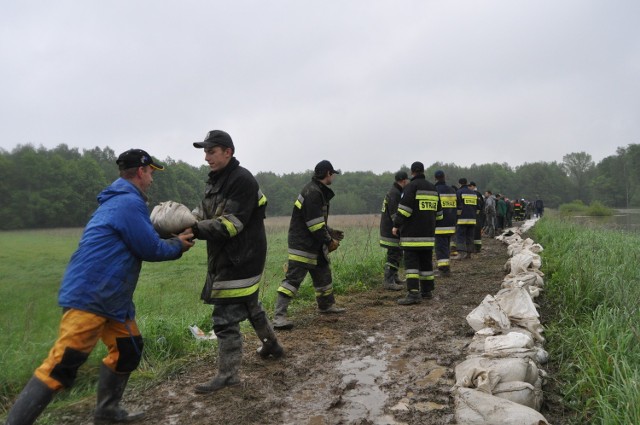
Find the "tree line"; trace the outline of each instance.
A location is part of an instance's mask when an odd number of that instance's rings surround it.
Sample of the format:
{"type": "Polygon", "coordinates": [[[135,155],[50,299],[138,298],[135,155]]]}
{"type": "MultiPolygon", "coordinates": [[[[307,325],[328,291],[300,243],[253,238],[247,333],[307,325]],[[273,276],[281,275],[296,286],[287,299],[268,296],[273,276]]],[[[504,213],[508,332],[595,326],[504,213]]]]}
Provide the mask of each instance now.
{"type": "MultiPolygon", "coordinates": [[[[1,230],[84,226],[97,206],[96,196],[101,190],[118,177],[117,155],[110,147],[79,150],[62,144],[52,149],[20,144],[10,152],[0,149],[0,226],[1,230]]],[[[640,207],[640,189],[635,183],[640,180],[640,144],[631,144],[596,164],[588,153],[580,152],[565,155],[562,162],[535,162],[512,167],[505,163],[492,163],[463,167],[448,163],[435,162],[426,169],[426,176],[431,179],[436,169],[444,170],[448,184],[456,184],[460,177],[476,182],[480,191],[490,190],[512,199],[517,198],[531,200],[542,198],[548,207],[556,207],[563,203],[579,200],[586,204],[596,200],[610,207],[640,207]]],[[[342,170],[342,174],[335,179],[332,188],[337,195],[331,202],[331,214],[366,214],[379,213],[384,195],[391,185],[396,170],[377,174],[370,171],[354,171],[342,170]]],[[[168,158],[162,161],[167,170],[154,174],[154,183],[149,193],[150,209],[161,202],[171,200],[182,203],[193,209],[200,201],[209,170],[208,166],[195,167],[184,162],[168,158]]],[[[312,174],[311,170],[299,173],[278,174],[271,172],[259,172],[255,174],[262,190],[268,197],[267,213],[271,216],[285,216],[291,213],[293,203],[303,185],[308,182],[312,174]]],[[[408,172],[408,165],[398,167],[408,172]]]]}

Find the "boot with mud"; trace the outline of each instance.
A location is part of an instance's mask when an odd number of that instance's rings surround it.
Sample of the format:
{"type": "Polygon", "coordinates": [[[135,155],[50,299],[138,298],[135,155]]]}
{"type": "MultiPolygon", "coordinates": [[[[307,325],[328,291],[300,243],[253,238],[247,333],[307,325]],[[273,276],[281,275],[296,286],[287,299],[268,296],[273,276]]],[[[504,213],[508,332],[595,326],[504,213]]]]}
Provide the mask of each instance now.
{"type": "Polygon", "coordinates": [[[258,348],[256,352],[261,358],[266,359],[270,358],[277,359],[281,358],[284,354],[284,350],[278,341],[275,333],[264,312],[256,317],[251,318],[250,321],[257,335],[262,342],[262,346],[258,348]]]}
{"type": "Polygon", "coordinates": [[[205,383],[199,384],[194,387],[197,394],[210,394],[228,387],[239,385],[240,381],[239,370],[242,357],[242,337],[238,339],[218,339],[219,348],[218,365],[218,373],[213,379],[205,383]]]}
{"type": "Polygon", "coordinates": [[[94,415],[94,424],[131,423],[144,418],[144,411],[129,413],[119,405],[125,390],[130,374],[128,373],[117,373],[113,371],[105,365],[101,363],[97,394],[97,403],[94,415]]]}
{"type": "Polygon", "coordinates": [[[417,304],[421,303],[422,299],[420,292],[416,290],[417,291],[409,291],[406,297],[398,299],[397,302],[400,305],[408,305],[417,304]]]}
{"type": "Polygon", "coordinates": [[[337,307],[335,304],[335,297],[333,293],[328,294],[330,295],[325,295],[317,296],[316,300],[318,307],[318,311],[322,314],[341,314],[346,312],[346,308],[337,307]]]}
{"type": "Polygon", "coordinates": [[[29,381],[22,391],[14,404],[11,408],[7,417],[6,425],[29,425],[34,423],[36,419],[44,410],[51,401],[55,392],[48,387],[44,382],[33,376],[29,381]]]}
{"type": "Polygon", "coordinates": [[[467,252],[463,251],[458,251],[458,254],[450,257],[453,260],[461,260],[465,259],[470,258],[469,254],[467,252]]]}
{"type": "Polygon", "coordinates": [[[396,282],[397,275],[397,271],[393,269],[388,265],[385,265],[384,275],[383,288],[387,290],[398,291],[404,289],[404,286],[396,282]]]}
{"type": "Polygon", "coordinates": [[[451,272],[449,267],[438,267],[439,275],[442,277],[449,277],[451,276],[451,272]]]}
{"type": "Polygon", "coordinates": [[[287,312],[288,306],[292,298],[289,297],[279,292],[274,312],[273,328],[277,330],[291,330],[294,326],[293,322],[287,319],[287,312]]]}

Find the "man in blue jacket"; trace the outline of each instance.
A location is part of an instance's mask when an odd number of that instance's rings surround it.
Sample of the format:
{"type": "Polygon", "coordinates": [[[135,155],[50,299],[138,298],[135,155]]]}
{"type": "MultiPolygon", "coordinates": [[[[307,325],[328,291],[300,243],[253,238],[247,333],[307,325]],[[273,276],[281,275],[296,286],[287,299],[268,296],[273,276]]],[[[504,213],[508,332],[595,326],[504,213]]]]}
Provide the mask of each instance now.
{"type": "Polygon", "coordinates": [[[117,160],[121,176],[98,195],[98,207],[85,228],[77,250],[72,256],[62,280],[59,296],[59,304],[63,309],[58,338],[43,363],[39,366],[11,409],[7,418],[7,425],[19,425],[32,424],[52,399],[55,392],[73,385],[78,370],[101,339],[109,350],[100,368],[96,409],[94,413],[95,423],[109,423],[132,422],[142,417],[144,412],[130,413],[119,406],[131,372],[136,369],[141,359],[143,340],[135,320],[135,307],[132,299],[143,261],[164,261],[176,259],[193,246],[191,228],[170,239],[162,240],[154,229],[149,217],[146,194],[153,181],[153,171],[164,169],[145,150],[131,149],[121,154],[117,160]]]}

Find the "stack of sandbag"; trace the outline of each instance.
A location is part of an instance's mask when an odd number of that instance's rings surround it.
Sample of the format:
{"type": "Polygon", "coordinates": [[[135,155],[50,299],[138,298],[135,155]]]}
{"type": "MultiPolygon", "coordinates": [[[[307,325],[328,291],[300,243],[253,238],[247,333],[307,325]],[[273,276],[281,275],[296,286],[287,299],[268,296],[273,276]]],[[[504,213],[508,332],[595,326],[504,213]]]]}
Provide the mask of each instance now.
{"type": "Polygon", "coordinates": [[[170,238],[186,229],[191,227],[196,224],[197,220],[188,207],[177,202],[171,201],[167,201],[159,204],[153,208],[150,219],[155,229],[162,238],[170,238]]]}
{"type": "MultiPolygon", "coordinates": [[[[455,400],[457,422],[472,425],[497,425],[506,424],[538,425],[549,424],[539,412],[543,399],[542,386],[547,373],[540,367],[548,361],[548,355],[543,346],[544,341],[543,330],[534,300],[543,288],[543,273],[539,271],[541,246],[521,237],[522,228],[510,228],[496,238],[509,245],[508,252],[511,257],[505,268],[508,273],[502,283],[502,288],[496,295],[487,295],[479,306],[467,316],[467,322],[476,332],[467,349],[467,359],[455,367],[456,382],[452,390],[455,400]]],[[[535,219],[527,221],[527,230],[535,223],[535,219]]]]}

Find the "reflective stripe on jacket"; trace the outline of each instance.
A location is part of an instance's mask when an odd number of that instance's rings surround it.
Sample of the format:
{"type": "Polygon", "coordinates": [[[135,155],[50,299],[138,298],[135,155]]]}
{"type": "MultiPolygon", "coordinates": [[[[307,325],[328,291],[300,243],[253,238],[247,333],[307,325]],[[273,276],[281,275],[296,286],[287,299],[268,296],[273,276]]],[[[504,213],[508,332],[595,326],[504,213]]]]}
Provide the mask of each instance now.
{"type": "Polygon", "coordinates": [[[394,219],[394,226],[399,228],[400,240],[400,247],[409,250],[433,249],[435,238],[436,219],[442,219],[442,208],[436,187],[425,179],[424,174],[415,175],[404,189],[402,197],[398,206],[398,211],[394,219]]]}
{"type": "Polygon", "coordinates": [[[396,213],[402,194],[402,187],[395,181],[385,196],[381,210],[380,227],[380,246],[387,248],[389,247],[394,248],[399,247],[399,237],[392,235],[393,219],[396,213]]]}

